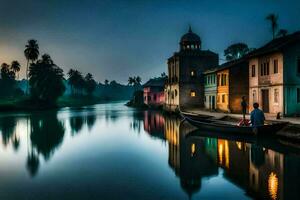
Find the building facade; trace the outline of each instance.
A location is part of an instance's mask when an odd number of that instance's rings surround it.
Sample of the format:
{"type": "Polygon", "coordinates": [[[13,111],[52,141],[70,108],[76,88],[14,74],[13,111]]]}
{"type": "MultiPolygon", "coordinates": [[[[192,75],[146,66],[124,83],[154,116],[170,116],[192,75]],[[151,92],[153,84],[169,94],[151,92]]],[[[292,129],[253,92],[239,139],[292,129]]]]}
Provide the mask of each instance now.
{"type": "Polygon", "coordinates": [[[201,40],[199,36],[192,32],[191,27],[188,32],[182,36],[180,43],[180,52],[175,52],[173,56],[168,59],[168,79],[167,83],[165,87],[165,109],[169,111],[174,111],[190,107],[204,107],[204,79],[203,72],[206,70],[218,65],[218,55],[215,53],[208,50],[201,50],[201,40]]]}
{"type": "Polygon", "coordinates": [[[214,70],[208,70],[205,72],[204,73],[204,103],[205,109],[211,110],[215,110],[217,106],[217,78],[216,69],[212,69],[214,70]]]}
{"type": "Polygon", "coordinates": [[[166,79],[164,78],[153,78],[155,79],[150,79],[149,81],[145,83],[143,87],[144,97],[144,104],[145,104],[151,107],[156,107],[163,106],[165,98],[164,89],[166,79]]]}
{"type": "Polygon", "coordinates": [[[242,97],[246,98],[247,104],[248,102],[249,79],[246,77],[249,77],[248,65],[248,61],[242,57],[241,59],[225,63],[220,66],[216,73],[217,75],[217,110],[224,112],[237,113],[242,113],[242,109],[241,105],[242,97]]]}
{"type": "MultiPolygon", "coordinates": [[[[280,113],[283,115],[294,115],[300,113],[300,31],[293,34],[273,40],[262,47],[251,53],[249,61],[249,89],[250,105],[257,101],[260,105],[260,108],[266,113],[276,114],[280,113]]],[[[253,109],[251,105],[251,110],[253,109]]]]}

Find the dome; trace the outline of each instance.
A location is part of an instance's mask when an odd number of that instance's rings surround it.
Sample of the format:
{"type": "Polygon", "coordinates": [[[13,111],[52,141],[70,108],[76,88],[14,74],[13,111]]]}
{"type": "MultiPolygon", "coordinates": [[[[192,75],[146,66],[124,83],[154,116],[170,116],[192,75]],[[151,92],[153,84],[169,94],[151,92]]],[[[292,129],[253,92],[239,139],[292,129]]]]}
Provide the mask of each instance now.
{"type": "Polygon", "coordinates": [[[180,43],[180,49],[185,51],[186,50],[200,50],[201,48],[201,40],[199,36],[192,31],[191,27],[189,27],[188,33],[184,34],[181,38],[180,43]]]}
{"type": "Polygon", "coordinates": [[[199,42],[197,43],[201,43],[201,39],[200,38],[197,34],[193,33],[191,27],[189,27],[189,29],[188,33],[184,34],[181,38],[181,41],[179,42],[183,43],[188,42],[195,43],[199,42]]]}

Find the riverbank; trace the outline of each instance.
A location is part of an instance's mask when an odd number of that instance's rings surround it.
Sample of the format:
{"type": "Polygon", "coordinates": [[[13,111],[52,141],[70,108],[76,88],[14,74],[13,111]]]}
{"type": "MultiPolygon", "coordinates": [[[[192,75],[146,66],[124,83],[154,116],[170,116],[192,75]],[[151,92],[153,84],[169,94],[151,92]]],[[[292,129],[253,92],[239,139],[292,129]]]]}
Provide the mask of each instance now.
{"type": "MultiPolygon", "coordinates": [[[[266,120],[277,121],[283,122],[287,122],[290,124],[276,134],[279,137],[285,140],[291,140],[297,143],[300,143],[300,118],[294,117],[284,117],[280,119],[276,119],[276,115],[269,114],[265,114],[266,120]]],[[[211,116],[217,118],[222,118],[226,116],[232,117],[234,118],[238,118],[242,119],[242,114],[232,114],[228,113],[212,112],[206,110],[194,109],[185,109],[185,112],[197,114],[202,115],[206,115],[211,116]]],[[[250,115],[248,113],[245,118],[250,119],[250,115]]]]}
{"type": "Polygon", "coordinates": [[[58,99],[55,105],[51,105],[44,103],[39,102],[30,100],[28,97],[13,98],[9,98],[1,99],[0,102],[0,112],[21,111],[27,111],[46,110],[57,109],[65,107],[79,107],[97,104],[100,103],[110,102],[110,100],[104,99],[97,97],[93,97],[83,96],[77,97],[65,96],[58,99]]]}

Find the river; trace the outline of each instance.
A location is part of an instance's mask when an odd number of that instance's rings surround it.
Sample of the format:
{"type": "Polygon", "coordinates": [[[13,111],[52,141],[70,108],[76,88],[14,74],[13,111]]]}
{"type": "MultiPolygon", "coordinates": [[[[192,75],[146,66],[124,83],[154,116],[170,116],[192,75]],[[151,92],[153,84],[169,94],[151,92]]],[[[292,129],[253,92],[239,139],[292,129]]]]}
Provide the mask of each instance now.
{"type": "Polygon", "coordinates": [[[202,199],[300,199],[300,152],[282,148],[278,143],[272,144],[254,143],[199,136],[201,132],[179,118],[172,116],[165,116],[156,111],[139,111],[123,106],[124,102],[101,104],[78,109],[66,108],[56,111],[48,111],[29,113],[6,113],[0,115],[0,199],[73,199],[202,199]]]}

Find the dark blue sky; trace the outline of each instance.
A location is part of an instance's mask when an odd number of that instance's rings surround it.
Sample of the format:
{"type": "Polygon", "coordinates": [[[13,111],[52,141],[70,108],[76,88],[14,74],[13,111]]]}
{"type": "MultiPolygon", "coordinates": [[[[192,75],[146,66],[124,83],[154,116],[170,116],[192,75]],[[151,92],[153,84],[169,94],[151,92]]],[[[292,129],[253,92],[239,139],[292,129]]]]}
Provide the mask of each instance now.
{"type": "Polygon", "coordinates": [[[23,55],[24,45],[28,39],[34,38],[39,41],[41,53],[49,53],[57,64],[67,72],[70,68],[76,68],[84,73],[91,72],[97,80],[102,82],[106,79],[119,81],[125,83],[129,76],[140,75],[144,81],[153,76],[157,76],[167,68],[166,61],[177,49],[180,38],[187,30],[190,23],[193,29],[202,39],[203,48],[215,51],[223,58],[223,50],[229,45],[235,42],[245,42],[251,47],[258,47],[271,39],[270,25],[265,19],[266,15],[273,12],[279,15],[279,26],[292,32],[300,29],[300,0],[229,0],[225,1],[217,0],[175,0],[171,1],[155,0],[150,1],[144,0],[117,1],[99,0],[53,0],[49,1],[41,0],[0,0],[0,62],[9,62],[13,59],[19,60],[25,66],[25,59],[23,55]]]}

